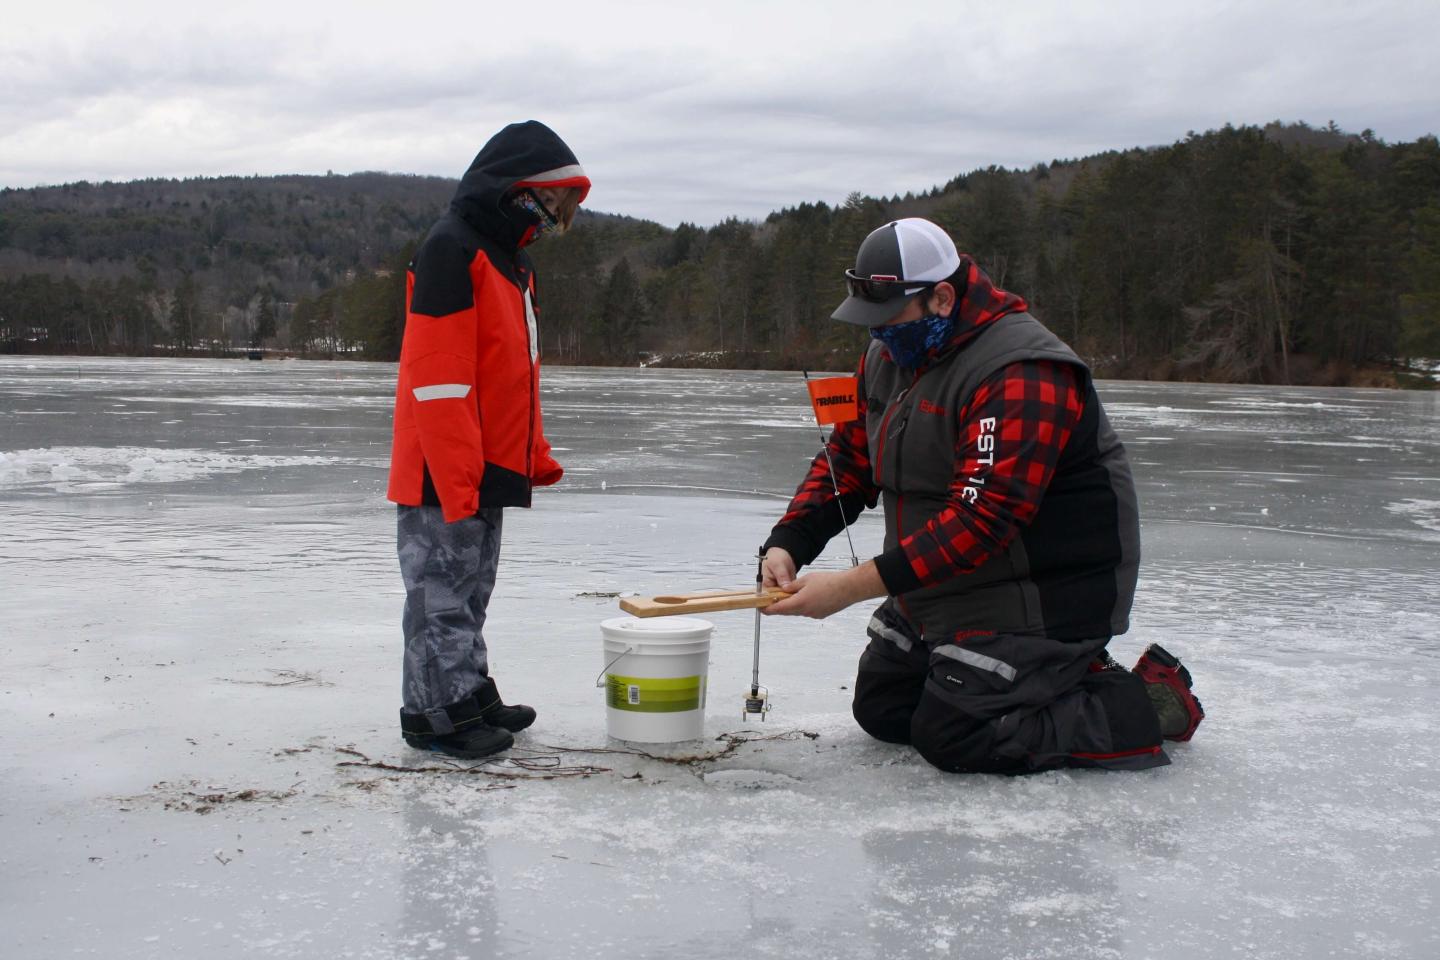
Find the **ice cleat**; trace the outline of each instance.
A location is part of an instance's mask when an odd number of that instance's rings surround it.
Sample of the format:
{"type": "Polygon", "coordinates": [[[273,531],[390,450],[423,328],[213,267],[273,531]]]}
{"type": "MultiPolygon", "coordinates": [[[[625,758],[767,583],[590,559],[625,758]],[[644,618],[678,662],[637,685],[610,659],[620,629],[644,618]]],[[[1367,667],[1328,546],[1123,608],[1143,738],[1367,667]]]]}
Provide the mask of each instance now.
{"type": "Polygon", "coordinates": [[[1189,741],[1205,715],[1202,705],[1192,691],[1192,680],[1188,671],[1179,660],[1158,644],[1150,644],[1132,669],[1146,682],[1146,688],[1160,724],[1162,735],[1165,739],[1181,742],[1189,741]]]}

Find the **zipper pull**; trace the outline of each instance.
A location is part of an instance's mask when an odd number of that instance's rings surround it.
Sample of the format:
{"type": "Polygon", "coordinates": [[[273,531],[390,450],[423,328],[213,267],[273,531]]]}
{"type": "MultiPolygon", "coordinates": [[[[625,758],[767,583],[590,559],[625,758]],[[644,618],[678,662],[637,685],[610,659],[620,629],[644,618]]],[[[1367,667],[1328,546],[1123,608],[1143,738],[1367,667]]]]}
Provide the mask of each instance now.
{"type": "MultiPolygon", "coordinates": [[[[894,439],[904,428],[908,420],[910,410],[906,408],[897,424],[887,435],[887,439],[894,439]]],[[[913,382],[898,394],[894,402],[893,407],[898,408],[904,404],[915,384],[918,380],[918,374],[913,382]]]]}

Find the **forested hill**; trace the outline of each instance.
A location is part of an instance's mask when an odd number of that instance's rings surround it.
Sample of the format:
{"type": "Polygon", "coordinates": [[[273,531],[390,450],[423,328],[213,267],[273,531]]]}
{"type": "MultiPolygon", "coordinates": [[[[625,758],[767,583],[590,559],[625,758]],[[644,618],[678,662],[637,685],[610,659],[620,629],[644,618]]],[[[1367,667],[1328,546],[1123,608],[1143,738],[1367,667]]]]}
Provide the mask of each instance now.
{"type": "MultiPolygon", "coordinates": [[[[671,229],[628,217],[584,213],[569,235],[531,247],[539,266],[543,351],[550,362],[633,364],[645,360],[737,366],[849,366],[866,333],[827,320],[843,291],[841,276],[866,232],[894,217],[922,215],[942,223],[1001,285],[1025,295],[1036,313],[1106,375],[1302,382],[1395,382],[1395,358],[1440,356],[1440,145],[1433,136],[1398,145],[1329,128],[1271,125],[1196,133],[1175,144],[1046,163],[1027,170],[980,169],[904,197],[850,196],[844,204],[801,203],[764,219],[671,229]]],[[[307,355],[394,359],[403,327],[403,265],[455,187],[452,179],[366,173],[353,175],[151,180],[0,191],[0,350],[39,352],[209,352],[257,344],[307,355]]]]}

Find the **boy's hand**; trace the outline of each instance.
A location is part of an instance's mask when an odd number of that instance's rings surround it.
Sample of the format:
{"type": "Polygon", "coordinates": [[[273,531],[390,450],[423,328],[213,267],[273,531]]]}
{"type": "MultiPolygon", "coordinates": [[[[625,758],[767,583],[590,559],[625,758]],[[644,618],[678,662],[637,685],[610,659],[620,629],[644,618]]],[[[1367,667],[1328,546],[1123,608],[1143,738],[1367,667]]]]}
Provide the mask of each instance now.
{"type": "Polygon", "coordinates": [[[766,553],[762,563],[763,581],[763,586],[767,588],[775,587],[786,588],[795,579],[797,568],[792,556],[785,549],[778,547],[771,547],[766,553]]]}

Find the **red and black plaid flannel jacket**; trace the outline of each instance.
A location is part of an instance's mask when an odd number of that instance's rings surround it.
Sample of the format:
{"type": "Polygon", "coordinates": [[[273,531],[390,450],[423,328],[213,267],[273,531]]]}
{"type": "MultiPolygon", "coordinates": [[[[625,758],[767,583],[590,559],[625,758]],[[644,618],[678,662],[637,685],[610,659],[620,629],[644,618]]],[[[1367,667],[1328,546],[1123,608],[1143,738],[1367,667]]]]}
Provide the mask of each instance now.
{"type": "MultiPolygon", "coordinates": [[[[1073,366],[1048,361],[1023,361],[1006,366],[980,384],[959,416],[963,431],[956,438],[956,462],[947,506],[921,528],[875,559],[881,578],[892,596],[933,585],[975,570],[1008,545],[1037,512],[1063,450],[1083,412],[1084,398],[1073,366]],[[962,495],[968,478],[983,472],[975,454],[981,420],[986,417],[1005,425],[999,435],[985,486],[972,503],[962,495]]],[[[839,506],[824,455],[818,454],[774,532],[770,543],[788,548],[798,564],[810,563],[828,541],[866,506],[874,507],[881,492],[873,478],[865,429],[865,393],[861,390],[859,420],[836,426],[827,442],[840,492],[839,506]]],[[[988,324],[1006,314],[1027,309],[1023,299],[993,287],[974,265],[962,305],[955,345],[960,349],[988,324]]],[[[863,358],[858,376],[864,380],[863,358]]]]}

